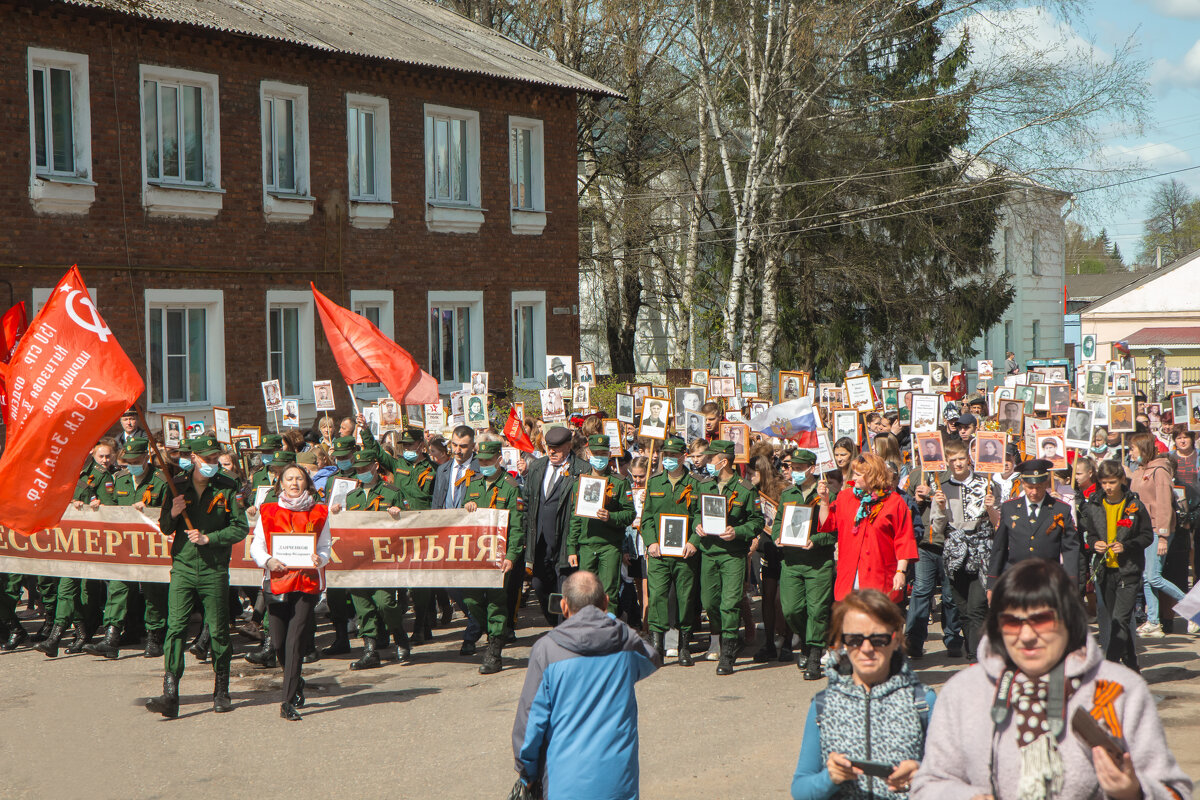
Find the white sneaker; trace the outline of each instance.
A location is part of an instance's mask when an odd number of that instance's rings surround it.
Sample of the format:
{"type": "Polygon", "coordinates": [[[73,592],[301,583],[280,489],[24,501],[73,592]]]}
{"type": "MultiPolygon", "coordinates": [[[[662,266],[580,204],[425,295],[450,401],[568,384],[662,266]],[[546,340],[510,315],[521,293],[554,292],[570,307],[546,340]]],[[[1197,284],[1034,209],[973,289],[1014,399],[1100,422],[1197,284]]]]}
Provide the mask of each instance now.
{"type": "Polygon", "coordinates": [[[1164,638],[1165,635],[1160,624],[1150,624],[1148,623],[1138,630],[1139,635],[1145,638],[1164,638]]]}
{"type": "Polygon", "coordinates": [[[1155,626],[1148,621],[1146,621],[1136,628],[1136,632],[1143,635],[1155,626]]]}
{"type": "Polygon", "coordinates": [[[678,652],[677,648],[668,648],[665,652],[665,658],[674,658],[678,656],[678,652]]]}
{"type": "Polygon", "coordinates": [[[1200,634],[1200,624],[1193,622],[1189,622],[1187,626],[1187,630],[1189,634],[1200,634]]]}

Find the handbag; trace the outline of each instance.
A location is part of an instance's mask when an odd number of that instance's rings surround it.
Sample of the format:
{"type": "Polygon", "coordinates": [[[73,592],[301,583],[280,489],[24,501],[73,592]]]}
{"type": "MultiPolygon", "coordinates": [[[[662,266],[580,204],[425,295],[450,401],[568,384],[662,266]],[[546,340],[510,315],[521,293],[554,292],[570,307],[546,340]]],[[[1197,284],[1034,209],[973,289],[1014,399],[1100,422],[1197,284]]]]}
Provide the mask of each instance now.
{"type": "Polygon", "coordinates": [[[263,577],[261,588],[266,603],[283,603],[287,601],[287,594],[274,594],[271,590],[271,582],[269,577],[263,577]]]}
{"type": "Polygon", "coordinates": [[[507,797],[507,800],[540,800],[543,796],[540,782],[536,781],[527,785],[522,778],[518,778],[507,797]]]}

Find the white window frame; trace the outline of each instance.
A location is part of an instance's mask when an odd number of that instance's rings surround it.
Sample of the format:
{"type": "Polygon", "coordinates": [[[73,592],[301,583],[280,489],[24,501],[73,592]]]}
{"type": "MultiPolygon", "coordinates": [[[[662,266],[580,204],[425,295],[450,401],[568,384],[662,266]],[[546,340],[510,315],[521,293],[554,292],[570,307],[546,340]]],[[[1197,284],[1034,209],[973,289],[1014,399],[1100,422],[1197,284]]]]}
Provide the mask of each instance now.
{"type": "Polygon", "coordinates": [[[221,187],[219,76],[214,74],[154,65],[141,64],[139,68],[139,77],[137,89],[141,124],[139,141],[140,163],[143,191],[143,204],[151,216],[181,217],[201,219],[214,219],[222,208],[224,191],[221,187]],[[203,133],[204,145],[204,182],[199,184],[150,179],[146,169],[146,115],[144,85],[147,80],[172,83],[184,83],[201,86],[204,109],[203,133]]]}
{"type": "MultiPolygon", "coordinates": [[[[390,290],[350,290],[350,310],[354,313],[358,314],[363,306],[374,306],[380,308],[380,321],[378,326],[383,334],[394,341],[395,334],[394,315],[394,292],[390,290]]],[[[351,387],[356,397],[371,399],[381,398],[387,396],[387,389],[381,385],[357,384],[351,387]]]]}
{"type": "MultiPolygon", "coordinates": [[[[30,47],[27,51],[27,87],[29,99],[30,173],[29,193],[32,206],[37,212],[52,214],[85,214],[94,202],[96,184],[93,180],[91,142],[89,64],[88,55],[48,49],[30,47]],[[71,73],[72,144],[75,169],[70,172],[39,169],[36,163],[35,101],[33,83],[35,70],[48,68],[63,69],[71,73]]],[[[48,148],[52,133],[47,129],[48,148]]]]}
{"type": "Polygon", "coordinates": [[[260,115],[260,141],[262,156],[260,171],[263,188],[263,204],[264,216],[268,222],[297,223],[307,221],[315,211],[315,199],[310,193],[309,110],[309,94],[308,87],[265,80],[260,82],[259,93],[260,115]],[[273,98],[293,101],[293,148],[295,180],[295,189],[278,189],[267,184],[266,171],[270,151],[268,126],[270,119],[267,106],[273,98]]]}
{"type": "Polygon", "coordinates": [[[547,219],[545,196],[544,145],[544,124],[542,120],[515,116],[509,116],[506,138],[509,154],[509,190],[510,222],[512,233],[519,235],[540,235],[544,230],[547,219]],[[516,166],[513,160],[512,136],[515,127],[530,132],[531,154],[531,181],[530,192],[532,201],[530,208],[519,208],[512,202],[512,187],[516,166]]]}
{"type": "Polygon", "coordinates": [[[146,348],[146,395],[149,412],[167,412],[209,409],[213,406],[224,406],[226,397],[225,364],[224,302],[222,290],[175,289],[147,289],[144,293],[144,324],[146,348]],[[207,310],[206,319],[206,350],[207,398],[204,402],[182,404],[162,403],[152,403],[150,336],[151,328],[150,311],[157,308],[188,308],[203,307],[207,310]]]}
{"type": "Polygon", "coordinates": [[[510,321],[518,307],[530,305],[534,306],[534,320],[533,353],[534,373],[532,378],[518,378],[516,339],[516,330],[510,330],[510,342],[512,342],[512,379],[515,386],[524,389],[544,389],[545,381],[546,332],[546,291],[515,291],[511,293],[510,312],[510,321]]]}
{"type": "Polygon", "coordinates": [[[378,229],[387,228],[394,216],[392,204],[390,136],[390,105],[386,98],[363,94],[347,93],[347,180],[349,203],[349,218],[352,226],[364,229],[378,229]],[[375,173],[375,195],[355,195],[350,184],[350,164],[355,154],[350,151],[351,141],[350,133],[351,113],[360,109],[371,111],[374,115],[375,173]]]}
{"type": "Polygon", "coordinates": [[[312,383],[315,378],[315,311],[312,291],[305,290],[267,290],[265,300],[264,325],[264,342],[266,346],[266,370],[267,380],[274,378],[271,372],[270,355],[270,312],[273,307],[289,307],[298,308],[299,382],[299,396],[286,395],[290,399],[295,397],[302,403],[313,403],[312,383]]]}
{"type": "Polygon", "coordinates": [[[483,222],[485,210],[481,202],[480,133],[479,111],[427,104],[424,107],[425,162],[425,199],[427,228],[434,232],[469,234],[477,233],[483,222]],[[467,198],[465,202],[438,200],[435,195],[434,132],[434,117],[447,117],[464,121],[467,140],[466,155],[465,159],[467,198]]]}
{"type": "MultiPolygon", "coordinates": [[[[484,370],[484,333],[483,318],[484,308],[482,291],[429,291],[427,295],[427,307],[425,315],[425,329],[427,340],[427,353],[426,368],[432,373],[432,357],[433,343],[429,331],[429,324],[433,307],[466,306],[471,308],[470,334],[471,340],[471,352],[469,357],[468,372],[484,370]]],[[[444,394],[462,389],[460,381],[443,381],[439,379],[439,392],[444,394]]]]}

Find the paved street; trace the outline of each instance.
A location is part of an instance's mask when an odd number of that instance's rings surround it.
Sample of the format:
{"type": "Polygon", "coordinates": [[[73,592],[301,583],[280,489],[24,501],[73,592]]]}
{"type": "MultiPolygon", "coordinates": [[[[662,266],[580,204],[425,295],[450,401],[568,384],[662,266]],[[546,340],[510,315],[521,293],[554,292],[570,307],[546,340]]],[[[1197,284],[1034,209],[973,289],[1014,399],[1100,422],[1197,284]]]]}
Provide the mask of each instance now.
{"type": "MultiPolygon", "coordinates": [[[[514,708],[524,677],[523,665],[537,629],[525,629],[518,645],[506,651],[506,670],[487,679],[476,673],[477,660],[457,656],[461,619],[451,628],[435,630],[435,643],[418,649],[418,663],[402,668],[393,663],[366,673],[348,671],[349,658],[326,659],[306,669],[310,689],[302,723],[286,723],[278,717],[279,671],[256,671],[239,658],[234,663],[233,714],[211,714],[212,670],[188,657],[180,719],[171,722],[142,710],[144,698],[161,690],[161,664],[131,650],[116,663],[79,654],[50,661],[30,650],[0,655],[0,798],[212,798],[277,796],[281,785],[301,788],[306,796],[343,798],[502,798],[513,782],[510,736],[514,708]]],[[[710,661],[691,669],[670,665],[639,685],[643,797],[755,798],[786,797],[809,701],[822,682],[804,683],[793,665],[754,665],[746,659],[734,677],[718,678],[710,661]]],[[[1143,658],[1175,753],[1191,776],[1200,775],[1200,666],[1197,637],[1178,635],[1155,641],[1143,658]]],[[[919,667],[923,679],[937,687],[956,671],[933,641],[919,667]]],[[[248,647],[247,639],[234,634],[239,650],[248,647]]],[[[332,634],[323,629],[318,640],[326,644],[332,634]]]]}

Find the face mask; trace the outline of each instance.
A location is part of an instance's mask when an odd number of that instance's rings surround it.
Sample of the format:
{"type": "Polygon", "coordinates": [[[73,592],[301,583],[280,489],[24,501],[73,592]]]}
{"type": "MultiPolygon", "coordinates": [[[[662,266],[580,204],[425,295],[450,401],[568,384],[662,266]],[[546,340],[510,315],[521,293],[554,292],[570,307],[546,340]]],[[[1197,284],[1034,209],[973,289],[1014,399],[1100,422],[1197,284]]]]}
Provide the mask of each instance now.
{"type": "Polygon", "coordinates": [[[273,457],[269,455],[261,456],[260,463],[265,467],[271,465],[273,461],[273,457]]]}
{"type": "Polygon", "coordinates": [[[369,483],[373,480],[374,476],[370,470],[366,472],[357,472],[357,478],[361,481],[365,483],[369,483]]]}
{"type": "Polygon", "coordinates": [[[126,466],[132,476],[137,477],[141,476],[145,470],[145,466],[138,464],[128,464],[126,466]]]}
{"type": "Polygon", "coordinates": [[[662,461],[662,465],[665,470],[669,472],[675,472],[679,467],[679,461],[675,458],[664,457],[662,461]]]}
{"type": "Polygon", "coordinates": [[[183,457],[178,458],[178,464],[180,468],[184,470],[188,469],[192,467],[192,460],[189,458],[183,457]]]}
{"type": "Polygon", "coordinates": [[[695,462],[693,458],[689,456],[685,458],[685,463],[687,467],[691,468],[695,466],[695,462]]]}
{"type": "Polygon", "coordinates": [[[627,442],[633,442],[635,438],[635,436],[631,434],[630,435],[626,435],[625,440],[627,442]]]}
{"type": "Polygon", "coordinates": [[[705,468],[708,475],[715,478],[718,474],[718,470],[712,462],[705,464],[705,468]]]}
{"type": "Polygon", "coordinates": [[[605,457],[593,456],[589,458],[589,462],[594,469],[598,471],[602,471],[606,468],[609,462],[609,459],[605,457]]]}
{"type": "Polygon", "coordinates": [[[487,466],[481,465],[480,470],[484,477],[489,478],[495,475],[497,471],[497,467],[494,465],[487,466]]]}
{"type": "Polygon", "coordinates": [[[198,470],[203,477],[210,478],[216,475],[219,470],[219,465],[217,464],[202,463],[198,465],[198,470]]]}
{"type": "Polygon", "coordinates": [[[794,485],[800,485],[805,481],[806,475],[803,471],[793,470],[791,474],[794,485]]]}
{"type": "Polygon", "coordinates": [[[415,451],[405,450],[402,454],[404,459],[409,462],[414,462],[419,458],[419,453],[415,451]]]}
{"type": "Polygon", "coordinates": [[[336,462],[337,468],[341,471],[348,471],[352,466],[352,459],[346,458],[348,459],[338,459],[336,462]]]}

